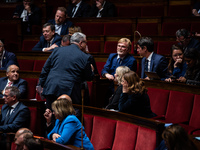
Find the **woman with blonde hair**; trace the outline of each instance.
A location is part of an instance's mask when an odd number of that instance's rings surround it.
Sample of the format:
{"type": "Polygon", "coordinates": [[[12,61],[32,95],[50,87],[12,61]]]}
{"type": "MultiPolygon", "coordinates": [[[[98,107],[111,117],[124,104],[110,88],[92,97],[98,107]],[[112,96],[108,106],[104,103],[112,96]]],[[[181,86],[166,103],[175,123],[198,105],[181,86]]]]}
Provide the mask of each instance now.
{"type": "Polygon", "coordinates": [[[138,76],[134,71],[129,71],[131,72],[126,73],[123,75],[121,83],[123,87],[121,96],[119,100],[119,105],[118,105],[120,113],[121,112],[123,112],[131,114],[149,118],[157,116],[156,115],[156,114],[152,112],[150,106],[150,102],[149,97],[147,93],[147,89],[144,85],[144,83],[138,76]]]}
{"type": "Polygon", "coordinates": [[[119,99],[122,92],[122,87],[121,82],[122,76],[126,73],[130,71],[129,67],[125,66],[119,66],[118,68],[117,66],[116,73],[114,75],[115,77],[114,82],[115,80],[118,84],[119,85],[112,96],[111,97],[110,96],[109,103],[106,107],[106,109],[111,109],[118,110],[119,99]]]}
{"type": "MultiPolygon", "coordinates": [[[[56,119],[55,125],[51,132],[47,135],[48,139],[52,140],[58,143],[63,144],[73,145],[77,147],[81,147],[82,146],[81,143],[82,140],[81,135],[81,123],[77,117],[75,115],[75,111],[72,105],[72,103],[71,99],[61,98],[62,99],[58,99],[52,103],[52,109],[56,119]]],[[[83,148],[89,150],[94,150],[93,146],[84,131],[84,127],[83,130],[83,148]]]]}

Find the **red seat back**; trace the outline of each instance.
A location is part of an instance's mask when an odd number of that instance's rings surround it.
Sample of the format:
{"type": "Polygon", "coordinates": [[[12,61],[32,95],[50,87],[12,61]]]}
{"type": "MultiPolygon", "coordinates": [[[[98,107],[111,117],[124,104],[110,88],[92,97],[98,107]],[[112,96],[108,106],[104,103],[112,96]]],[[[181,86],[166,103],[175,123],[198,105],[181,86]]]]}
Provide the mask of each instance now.
{"type": "Polygon", "coordinates": [[[38,40],[23,40],[22,47],[22,51],[32,51],[32,48],[37,44],[38,40]]]}
{"type": "Polygon", "coordinates": [[[197,23],[196,21],[195,23],[191,23],[191,32],[195,32],[200,33],[200,29],[199,26],[200,28],[200,23],[199,22],[197,23]]]}
{"type": "Polygon", "coordinates": [[[155,17],[164,16],[164,6],[162,5],[154,5],[156,6],[152,5],[150,6],[143,6],[141,9],[141,16],[144,17],[155,17]]]}
{"type": "Polygon", "coordinates": [[[104,65],[107,63],[105,62],[96,62],[97,69],[101,77],[101,72],[104,67],[104,65]]]}
{"type": "Polygon", "coordinates": [[[111,36],[116,35],[122,35],[120,36],[132,35],[132,23],[105,23],[104,26],[104,35],[113,35],[111,36]]]}
{"type": "Polygon", "coordinates": [[[116,53],[117,51],[117,47],[118,41],[106,41],[104,47],[104,53],[116,53]]]}
{"type": "Polygon", "coordinates": [[[130,149],[131,150],[135,149],[136,141],[137,140],[138,126],[133,124],[123,122],[119,121],[117,121],[116,128],[115,137],[113,145],[112,150],[122,150],[122,149],[126,150],[130,149]]]}
{"type": "Polygon", "coordinates": [[[90,115],[84,114],[84,124],[85,132],[90,140],[92,132],[93,124],[93,120],[94,116],[90,115]]]}
{"type": "Polygon", "coordinates": [[[95,150],[110,148],[111,150],[113,142],[115,134],[116,121],[114,120],[109,119],[100,117],[94,116],[93,121],[93,128],[91,137],[91,141],[93,145],[95,150]]]}
{"type": "Polygon", "coordinates": [[[30,129],[33,133],[34,134],[35,134],[37,129],[36,128],[37,120],[36,122],[37,118],[37,108],[35,107],[29,107],[31,117],[30,122],[30,129]]]}
{"type": "Polygon", "coordinates": [[[191,16],[191,12],[192,8],[191,10],[191,5],[169,5],[168,16],[173,17],[186,17],[191,16]],[[178,10],[180,11],[177,11],[178,10]]]}
{"type": "Polygon", "coordinates": [[[117,9],[118,13],[118,17],[140,17],[141,15],[141,7],[139,6],[118,6],[117,9]]]}
{"type": "Polygon", "coordinates": [[[101,46],[100,41],[88,41],[87,43],[89,51],[90,52],[101,52],[101,46]]]}
{"type": "Polygon", "coordinates": [[[36,94],[36,87],[38,79],[32,78],[24,78],[24,81],[25,79],[28,83],[28,94],[27,98],[30,99],[34,99],[36,94]]]}
{"type": "Polygon", "coordinates": [[[177,123],[189,121],[192,110],[194,98],[194,94],[181,92],[175,91],[170,91],[170,93],[168,105],[166,114],[165,118],[167,123],[168,122],[177,123]]]}
{"type": "Polygon", "coordinates": [[[33,71],[34,61],[35,60],[28,60],[22,59],[18,59],[18,63],[20,68],[20,70],[25,71],[33,71]]]}
{"type": "Polygon", "coordinates": [[[137,26],[137,31],[139,31],[142,36],[153,36],[158,35],[158,23],[138,23],[137,26]]]}
{"type": "Polygon", "coordinates": [[[138,134],[136,144],[135,150],[154,150],[156,147],[156,131],[154,130],[139,126],[138,129],[138,134]]]}
{"type": "Polygon", "coordinates": [[[193,127],[198,128],[200,127],[200,114],[199,116],[200,112],[200,95],[195,95],[193,107],[192,112],[190,119],[189,125],[193,127]]]}
{"type": "Polygon", "coordinates": [[[152,88],[148,88],[148,93],[150,101],[151,109],[151,110],[159,116],[161,115],[165,115],[166,113],[167,106],[168,102],[169,96],[170,91],[168,90],[158,89],[152,88]]]}
{"type": "Polygon", "coordinates": [[[164,55],[171,55],[171,49],[172,45],[178,43],[175,41],[158,41],[157,48],[157,54],[164,55]]]}
{"type": "Polygon", "coordinates": [[[35,60],[34,64],[33,71],[42,71],[42,69],[46,61],[47,60],[35,60]]]}

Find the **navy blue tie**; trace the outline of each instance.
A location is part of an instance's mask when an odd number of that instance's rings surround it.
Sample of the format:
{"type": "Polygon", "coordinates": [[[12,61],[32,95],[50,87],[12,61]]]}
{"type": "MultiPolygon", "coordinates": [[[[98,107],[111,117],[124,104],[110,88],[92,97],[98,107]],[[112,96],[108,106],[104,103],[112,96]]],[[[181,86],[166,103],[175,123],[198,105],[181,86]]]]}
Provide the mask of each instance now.
{"type": "Polygon", "coordinates": [[[148,71],[148,59],[146,59],[145,62],[145,71],[149,72],[148,71]]]}

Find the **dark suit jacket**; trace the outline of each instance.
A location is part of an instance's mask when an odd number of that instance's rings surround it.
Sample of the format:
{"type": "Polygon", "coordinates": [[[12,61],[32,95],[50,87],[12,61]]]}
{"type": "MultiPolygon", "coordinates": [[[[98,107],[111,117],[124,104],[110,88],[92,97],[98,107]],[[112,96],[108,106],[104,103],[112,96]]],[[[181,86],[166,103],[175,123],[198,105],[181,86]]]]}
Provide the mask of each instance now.
{"type": "MultiPolygon", "coordinates": [[[[41,11],[38,7],[33,4],[31,4],[31,15],[29,17],[29,23],[32,25],[40,25],[41,23],[41,11]]],[[[24,9],[24,5],[22,4],[23,5],[19,5],[16,7],[13,15],[18,15],[20,17],[24,9]]]]}
{"type": "MultiPolygon", "coordinates": [[[[64,35],[68,34],[68,28],[74,25],[73,24],[71,21],[66,20],[62,25],[62,27],[60,35],[64,35]]],[[[48,22],[54,25],[56,24],[55,21],[55,19],[51,19],[53,20],[49,20],[48,22]]]]}
{"type": "MultiPolygon", "coordinates": [[[[27,81],[24,80],[20,78],[15,82],[14,82],[13,86],[15,86],[19,88],[20,92],[20,98],[22,98],[22,99],[27,97],[27,81]]],[[[2,92],[4,89],[7,83],[8,79],[8,77],[4,77],[0,78],[0,98],[2,98],[3,97],[2,92]]]]}
{"type": "Polygon", "coordinates": [[[5,50],[4,57],[3,55],[2,65],[0,69],[1,70],[6,70],[8,66],[15,64],[15,65],[19,66],[17,60],[16,55],[14,53],[10,52],[9,52],[5,50]]]}
{"type": "Polygon", "coordinates": [[[19,103],[15,108],[12,113],[9,117],[9,119],[5,125],[4,126],[4,121],[5,121],[9,106],[6,104],[5,104],[2,106],[1,115],[0,127],[0,131],[5,132],[15,132],[20,128],[24,127],[28,128],[30,124],[30,112],[28,108],[29,107],[27,107],[20,102],[19,103]]]}
{"type": "Polygon", "coordinates": [[[117,59],[118,54],[117,53],[114,53],[110,54],[105,65],[104,64],[104,68],[103,68],[101,73],[102,75],[102,76],[106,73],[108,73],[114,75],[117,67],[120,66],[126,66],[128,67],[132,70],[136,72],[137,68],[137,62],[136,60],[133,56],[129,54],[126,56],[125,57],[120,65],[118,64],[117,59]]]}
{"type": "MultiPolygon", "coordinates": [[[[151,59],[150,68],[150,72],[156,72],[162,80],[167,77],[167,71],[168,63],[165,57],[155,53],[154,52],[151,59]]],[[[145,72],[144,74],[145,66],[145,62],[146,58],[145,57],[142,59],[141,68],[141,78],[145,78],[145,72]]]]}
{"type": "MultiPolygon", "coordinates": [[[[83,17],[88,17],[88,15],[90,11],[91,8],[90,5],[82,1],[74,17],[74,18],[83,17]]],[[[71,5],[68,5],[67,10],[67,14],[71,19],[72,17],[72,13],[74,6],[74,4],[70,4],[71,5]]]]}
{"type": "MultiPolygon", "coordinates": [[[[34,51],[42,51],[42,49],[47,47],[47,42],[44,37],[43,35],[40,37],[40,41],[31,49],[34,51]]],[[[55,33],[53,42],[52,43],[52,44],[56,43],[59,47],[60,46],[62,38],[56,33],[55,33]]]]}
{"type": "MultiPolygon", "coordinates": [[[[115,5],[107,1],[106,2],[104,6],[102,12],[101,10],[102,16],[100,17],[115,17],[116,15],[116,9],[115,5]]],[[[96,17],[98,13],[99,10],[96,6],[96,2],[92,7],[90,13],[89,12],[89,17],[96,17]]]]}
{"type": "Polygon", "coordinates": [[[77,104],[81,104],[81,82],[85,81],[86,80],[92,80],[94,74],[91,70],[90,61],[90,56],[89,56],[80,50],[78,46],[74,44],[71,44],[73,45],[63,47],[55,48],[54,50],[47,60],[43,68],[39,79],[39,83],[43,88],[43,95],[54,95],[58,97],[59,96],[63,94],[66,94],[71,96],[73,103],[77,104]]]}

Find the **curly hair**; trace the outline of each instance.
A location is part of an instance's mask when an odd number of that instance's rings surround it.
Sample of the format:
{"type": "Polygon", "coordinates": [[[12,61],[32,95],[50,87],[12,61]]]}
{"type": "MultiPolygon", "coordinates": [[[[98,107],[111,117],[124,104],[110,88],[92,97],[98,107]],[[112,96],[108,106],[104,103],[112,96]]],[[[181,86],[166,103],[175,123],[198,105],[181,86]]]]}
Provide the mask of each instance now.
{"type": "Polygon", "coordinates": [[[128,84],[128,90],[129,92],[127,93],[134,94],[132,93],[137,94],[143,94],[147,93],[147,89],[144,84],[144,83],[138,76],[134,71],[130,71],[130,72],[124,74],[123,78],[125,79],[123,80],[126,80],[128,84]]]}

